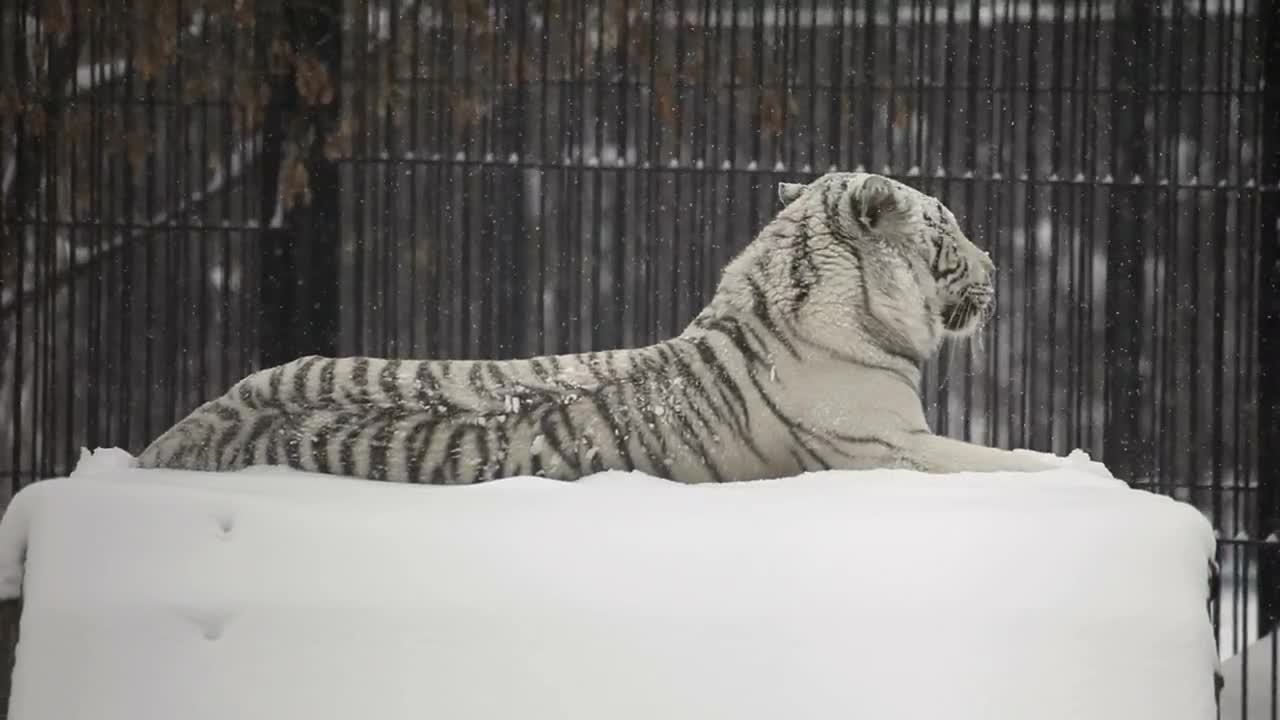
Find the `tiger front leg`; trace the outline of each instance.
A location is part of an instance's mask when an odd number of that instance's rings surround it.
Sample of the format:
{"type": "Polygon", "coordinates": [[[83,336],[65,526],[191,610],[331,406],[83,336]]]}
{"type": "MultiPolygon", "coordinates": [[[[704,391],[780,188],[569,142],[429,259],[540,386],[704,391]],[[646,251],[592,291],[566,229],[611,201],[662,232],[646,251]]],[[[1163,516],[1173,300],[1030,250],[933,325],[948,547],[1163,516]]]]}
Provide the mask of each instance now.
{"type": "Polygon", "coordinates": [[[929,433],[912,434],[907,444],[909,459],[915,466],[932,473],[983,472],[1037,472],[1058,469],[1058,466],[1030,455],[968,443],[929,433]]]}

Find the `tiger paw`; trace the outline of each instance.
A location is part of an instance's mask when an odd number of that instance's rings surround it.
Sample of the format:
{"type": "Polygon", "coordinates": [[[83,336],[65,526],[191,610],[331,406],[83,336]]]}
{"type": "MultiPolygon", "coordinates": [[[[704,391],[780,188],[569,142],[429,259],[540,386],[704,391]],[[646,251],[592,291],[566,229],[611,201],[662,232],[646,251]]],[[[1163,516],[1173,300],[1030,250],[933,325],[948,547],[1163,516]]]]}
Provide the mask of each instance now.
{"type": "Polygon", "coordinates": [[[1053,454],[1024,449],[1016,449],[1011,452],[1044,461],[1061,469],[1071,470],[1088,474],[1108,480],[1117,480],[1103,463],[1092,460],[1088,453],[1081,449],[1074,449],[1065,457],[1053,454]]]}
{"type": "Polygon", "coordinates": [[[1066,456],[1063,466],[1067,468],[1095,475],[1110,480],[1116,480],[1115,477],[1103,463],[1092,460],[1088,453],[1082,449],[1074,449],[1066,456]]]}

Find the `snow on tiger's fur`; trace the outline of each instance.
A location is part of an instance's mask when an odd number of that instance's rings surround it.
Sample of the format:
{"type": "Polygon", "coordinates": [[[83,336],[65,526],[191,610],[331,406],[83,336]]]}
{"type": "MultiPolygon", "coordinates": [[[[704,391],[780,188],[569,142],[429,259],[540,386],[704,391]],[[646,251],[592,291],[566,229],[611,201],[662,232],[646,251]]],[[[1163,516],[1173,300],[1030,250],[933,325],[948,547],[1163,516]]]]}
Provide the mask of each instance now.
{"type": "Polygon", "coordinates": [[[951,440],[930,433],[920,404],[921,367],[948,335],[970,335],[994,307],[993,264],[960,230],[952,213],[937,199],[883,176],[832,172],[806,184],[781,183],[778,194],[785,207],[727,267],[712,301],[680,336],[642,348],[503,361],[344,359],[308,357],[251,375],[171,428],[139,456],[140,466],[224,470],[265,463],[394,482],[467,483],[531,474],[569,480],[606,469],[633,469],[684,482],[743,480],[787,476],[808,470],[901,467],[933,472],[1046,470],[1054,467],[1041,458],[951,440]]]}

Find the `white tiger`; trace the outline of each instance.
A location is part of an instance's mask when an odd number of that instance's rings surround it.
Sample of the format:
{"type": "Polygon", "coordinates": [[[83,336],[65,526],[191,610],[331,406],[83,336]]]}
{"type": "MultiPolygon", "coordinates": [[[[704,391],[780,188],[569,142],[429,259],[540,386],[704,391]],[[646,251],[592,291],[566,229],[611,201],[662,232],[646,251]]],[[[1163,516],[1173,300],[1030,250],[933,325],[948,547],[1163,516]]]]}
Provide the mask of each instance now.
{"type": "Polygon", "coordinates": [[[883,176],[832,172],[810,183],[778,186],[784,208],[727,267],[712,301],[681,335],[649,347],[505,361],[418,361],[307,357],[251,375],[162,434],[139,458],[140,466],[226,470],[257,464],[286,464],[296,468],[394,482],[471,483],[530,473],[568,481],[604,469],[633,469],[684,482],[745,480],[786,476],[809,470],[902,467],[934,472],[1047,470],[1055,467],[1033,456],[960,442],[930,433],[920,401],[921,367],[947,335],[969,335],[993,309],[993,263],[961,232],[952,213],[938,200],[883,176]]]}

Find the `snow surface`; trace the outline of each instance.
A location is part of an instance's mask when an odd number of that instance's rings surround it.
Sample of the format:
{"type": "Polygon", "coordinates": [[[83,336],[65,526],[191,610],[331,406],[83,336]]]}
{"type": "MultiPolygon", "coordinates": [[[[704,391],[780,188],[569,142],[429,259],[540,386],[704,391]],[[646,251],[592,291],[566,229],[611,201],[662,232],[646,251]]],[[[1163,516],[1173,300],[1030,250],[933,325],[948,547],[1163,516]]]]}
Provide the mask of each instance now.
{"type": "Polygon", "coordinates": [[[297,718],[521,718],[848,718],[1169,720],[1213,718],[1216,654],[1206,611],[1207,567],[1215,545],[1208,521],[1190,506],[1123,486],[1080,455],[1050,473],[931,476],[907,471],[829,472],[761,482],[687,486],[629,473],[603,473],[572,484],[524,477],[465,487],[394,486],[267,467],[222,474],[136,469],[123,451],[101,450],[84,456],[72,477],[38,483],[17,495],[0,525],[0,596],[25,595],[10,715],[14,720],[297,718]]]}
{"type": "Polygon", "coordinates": [[[1224,685],[1219,701],[1221,708],[1220,720],[1260,720],[1280,716],[1280,679],[1276,674],[1280,664],[1280,650],[1276,647],[1274,634],[1270,634],[1246,647],[1244,651],[1222,662],[1224,685]]]}

